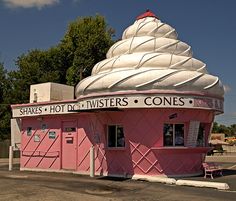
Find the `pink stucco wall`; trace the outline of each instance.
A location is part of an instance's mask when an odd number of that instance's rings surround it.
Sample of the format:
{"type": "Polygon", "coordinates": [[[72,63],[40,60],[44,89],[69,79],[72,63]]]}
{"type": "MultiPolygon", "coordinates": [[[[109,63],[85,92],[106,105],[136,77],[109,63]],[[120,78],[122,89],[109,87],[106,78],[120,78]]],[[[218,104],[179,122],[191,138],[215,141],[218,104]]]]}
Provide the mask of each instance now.
{"type": "Polygon", "coordinates": [[[61,129],[61,123],[60,119],[56,117],[50,118],[45,118],[44,122],[41,121],[42,117],[38,118],[33,118],[22,119],[22,133],[21,137],[22,141],[21,148],[21,160],[20,158],[21,167],[33,168],[54,169],[60,169],[61,165],[60,166],[61,144],[61,135],[60,137],[61,129]],[[57,133],[56,138],[52,140],[48,138],[48,134],[51,129],[57,133]],[[27,127],[32,127],[32,134],[28,136],[27,133],[27,127]],[[41,129],[41,125],[46,123],[47,127],[44,131],[41,129]],[[35,135],[39,136],[40,140],[39,142],[35,142],[35,135]]]}
{"type": "Polygon", "coordinates": [[[95,147],[95,170],[97,174],[102,175],[106,174],[111,175],[120,175],[124,176],[137,174],[142,175],[183,175],[200,173],[202,160],[207,150],[206,148],[189,148],[185,147],[171,148],[163,147],[163,123],[184,123],[186,128],[185,139],[187,138],[188,128],[190,121],[199,121],[207,124],[206,137],[207,139],[210,129],[210,125],[214,118],[214,114],[212,111],[204,110],[172,109],[129,109],[122,111],[105,111],[94,113],[82,113],[73,115],[55,116],[49,116],[41,118],[34,117],[23,119],[21,167],[26,168],[54,169],[58,170],[63,168],[63,163],[71,163],[75,162],[76,166],[74,170],[80,173],[85,173],[89,174],[89,149],[93,144],[95,147]],[[77,133],[75,150],[76,154],[72,155],[69,160],[65,161],[66,156],[62,157],[62,148],[63,140],[61,127],[63,121],[75,121],[77,125],[77,133]],[[125,148],[107,148],[107,142],[106,129],[109,124],[116,124],[123,125],[124,129],[126,146],[125,148]],[[56,139],[49,139],[48,134],[49,131],[56,131],[56,139]],[[26,129],[29,126],[33,127],[31,136],[27,136],[26,129]],[[40,142],[34,142],[34,134],[40,135],[40,142]],[[169,120],[169,116],[174,113],[178,113],[177,117],[169,120]],[[41,124],[47,124],[45,131],[41,131],[41,124]]]}

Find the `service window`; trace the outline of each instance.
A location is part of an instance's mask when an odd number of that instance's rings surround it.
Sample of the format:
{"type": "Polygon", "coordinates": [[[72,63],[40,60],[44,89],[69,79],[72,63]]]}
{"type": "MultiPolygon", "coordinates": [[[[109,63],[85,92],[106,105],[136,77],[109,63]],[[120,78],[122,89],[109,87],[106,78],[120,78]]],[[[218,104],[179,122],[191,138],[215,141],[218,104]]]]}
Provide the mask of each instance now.
{"type": "Polygon", "coordinates": [[[184,146],[184,124],[164,124],[163,133],[164,146],[184,146]]]}
{"type": "Polygon", "coordinates": [[[114,147],[112,148],[119,147],[125,147],[125,141],[123,127],[119,125],[108,125],[107,133],[108,147],[114,147]]]}

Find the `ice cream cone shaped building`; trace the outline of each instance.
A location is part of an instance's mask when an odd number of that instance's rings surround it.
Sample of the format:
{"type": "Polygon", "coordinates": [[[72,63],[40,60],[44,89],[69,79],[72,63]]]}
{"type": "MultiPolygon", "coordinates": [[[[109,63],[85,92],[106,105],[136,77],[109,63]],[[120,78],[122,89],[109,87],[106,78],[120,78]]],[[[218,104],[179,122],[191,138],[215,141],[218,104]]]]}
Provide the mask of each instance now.
{"type": "MultiPolygon", "coordinates": [[[[203,160],[209,149],[208,144],[208,138],[215,115],[223,113],[223,99],[224,91],[223,86],[218,77],[209,74],[204,63],[192,57],[191,47],[178,39],[175,29],[164,23],[149,10],[138,17],[133,25],[129,26],[123,33],[122,39],[114,44],[107,53],[106,59],[93,66],[92,75],[79,82],[75,90],[76,99],[54,101],[50,100],[46,102],[40,101],[23,105],[12,105],[13,117],[21,120],[21,170],[29,170],[71,171],[81,174],[89,174],[92,170],[97,175],[106,175],[130,177],[135,176],[184,176],[201,174],[203,160]]],[[[36,91],[41,89],[36,87],[36,91]]]]}

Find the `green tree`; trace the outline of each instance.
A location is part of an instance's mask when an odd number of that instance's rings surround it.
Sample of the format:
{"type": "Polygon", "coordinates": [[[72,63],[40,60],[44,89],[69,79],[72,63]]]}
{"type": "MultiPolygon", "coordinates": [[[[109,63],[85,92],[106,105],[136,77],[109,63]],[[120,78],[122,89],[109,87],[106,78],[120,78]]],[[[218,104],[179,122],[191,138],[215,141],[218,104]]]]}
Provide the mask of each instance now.
{"type": "Polygon", "coordinates": [[[219,127],[219,133],[223,133],[227,136],[230,136],[230,131],[229,127],[228,127],[224,125],[220,124],[219,127]]]}
{"type": "Polygon", "coordinates": [[[220,124],[219,124],[216,122],[214,122],[212,132],[215,133],[223,133],[227,136],[236,136],[236,124],[235,124],[228,126],[220,124]]]}
{"type": "Polygon", "coordinates": [[[212,129],[212,133],[219,133],[219,126],[217,122],[214,122],[213,125],[212,129]]]}
{"type": "Polygon", "coordinates": [[[6,71],[4,69],[3,63],[0,63],[0,103],[4,102],[3,101],[4,87],[6,80],[6,71]]]}
{"type": "Polygon", "coordinates": [[[29,95],[30,85],[35,84],[47,82],[53,82],[65,84],[66,82],[66,72],[68,67],[71,63],[68,58],[68,55],[66,51],[61,49],[60,47],[56,46],[44,51],[36,49],[30,51],[26,54],[23,54],[17,58],[16,64],[18,69],[9,73],[9,78],[12,85],[12,92],[13,92],[11,97],[12,103],[25,103],[29,102],[29,95]]]}
{"type": "Polygon", "coordinates": [[[67,84],[71,85],[75,85],[84,77],[89,76],[94,65],[105,58],[106,53],[111,45],[113,44],[112,37],[114,33],[114,30],[108,27],[105,21],[104,17],[98,15],[94,17],[79,18],[70,24],[66,33],[64,37],[61,42],[60,47],[67,50],[68,56],[72,62],[71,66],[68,68],[66,77],[67,81],[67,84]]]}
{"type": "Polygon", "coordinates": [[[232,124],[234,125],[230,125],[231,135],[232,136],[236,136],[236,124],[232,124]]]}
{"type": "Polygon", "coordinates": [[[9,73],[9,79],[11,83],[11,91],[12,89],[11,98],[11,103],[28,103],[29,101],[29,95],[30,85],[33,84],[47,82],[49,81],[54,82],[59,82],[59,73],[55,67],[51,64],[51,54],[46,51],[37,50],[33,50],[28,53],[29,54],[24,54],[18,57],[16,64],[18,68],[16,71],[13,71],[9,73]]]}
{"type": "Polygon", "coordinates": [[[19,56],[16,61],[17,69],[8,73],[4,69],[2,64],[0,64],[0,96],[1,109],[0,118],[0,129],[7,129],[2,133],[8,133],[7,135],[9,138],[11,111],[10,104],[21,103],[29,103],[30,85],[47,82],[53,82],[65,84],[76,85],[81,78],[90,75],[91,70],[96,63],[104,59],[108,48],[113,44],[112,37],[114,33],[113,29],[109,28],[105,21],[104,17],[98,15],[94,17],[79,18],[75,21],[70,23],[64,37],[62,39],[59,44],[46,50],[39,50],[37,49],[31,50],[27,53],[19,56]],[[6,94],[3,97],[2,93],[6,94]]]}
{"type": "Polygon", "coordinates": [[[9,138],[10,134],[10,120],[11,114],[10,105],[7,101],[7,99],[6,97],[8,93],[9,88],[9,84],[7,78],[7,72],[4,68],[3,63],[0,63],[0,140],[5,140],[3,139],[9,138]]]}
{"type": "Polygon", "coordinates": [[[72,85],[76,85],[80,79],[82,73],[84,78],[90,75],[92,67],[98,62],[105,58],[106,53],[108,49],[113,43],[112,38],[113,30],[108,28],[106,23],[104,17],[100,16],[90,17],[80,18],[70,24],[65,35],[59,44],[49,49],[44,51],[36,49],[29,52],[18,57],[16,62],[17,70],[13,71],[9,73],[9,78],[11,85],[12,94],[10,98],[12,103],[27,103],[29,100],[29,93],[30,85],[33,84],[47,82],[53,82],[72,85]]]}

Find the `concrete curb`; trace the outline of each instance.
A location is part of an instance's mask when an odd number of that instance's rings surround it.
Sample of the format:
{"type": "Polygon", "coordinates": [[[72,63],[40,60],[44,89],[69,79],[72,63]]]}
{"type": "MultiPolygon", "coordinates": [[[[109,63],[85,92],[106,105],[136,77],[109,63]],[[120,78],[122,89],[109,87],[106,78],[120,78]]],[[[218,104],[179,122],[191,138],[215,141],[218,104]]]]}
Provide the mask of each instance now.
{"type": "Polygon", "coordinates": [[[228,184],[227,183],[213,182],[202,181],[186,180],[177,180],[176,183],[176,185],[183,186],[183,185],[186,186],[202,187],[215,188],[221,190],[229,190],[230,188],[228,184]]]}
{"type": "Polygon", "coordinates": [[[135,175],[131,178],[135,180],[147,181],[152,182],[156,182],[170,184],[176,184],[176,180],[172,178],[162,177],[147,176],[135,175]]]}
{"type": "Polygon", "coordinates": [[[183,179],[177,180],[173,178],[164,177],[146,176],[139,175],[135,175],[131,178],[134,180],[146,181],[151,182],[155,182],[168,184],[182,186],[202,187],[209,188],[214,188],[220,190],[229,190],[230,188],[228,184],[227,183],[215,182],[204,181],[186,180],[181,180],[183,179]]]}

